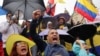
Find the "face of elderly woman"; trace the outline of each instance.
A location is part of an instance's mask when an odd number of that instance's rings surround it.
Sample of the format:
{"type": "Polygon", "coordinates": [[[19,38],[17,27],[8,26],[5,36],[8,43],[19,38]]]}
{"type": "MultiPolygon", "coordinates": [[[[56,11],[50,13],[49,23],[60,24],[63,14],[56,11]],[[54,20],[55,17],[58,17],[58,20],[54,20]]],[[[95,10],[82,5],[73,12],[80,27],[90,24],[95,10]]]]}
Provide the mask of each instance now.
{"type": "Polygon", "coordinates": [[[18,42],[16,48],[16,50],[18,54],[19,55],[24,56],[22,55],[27,55],[28,51],[28,44],[25,42],[18,42]]]}

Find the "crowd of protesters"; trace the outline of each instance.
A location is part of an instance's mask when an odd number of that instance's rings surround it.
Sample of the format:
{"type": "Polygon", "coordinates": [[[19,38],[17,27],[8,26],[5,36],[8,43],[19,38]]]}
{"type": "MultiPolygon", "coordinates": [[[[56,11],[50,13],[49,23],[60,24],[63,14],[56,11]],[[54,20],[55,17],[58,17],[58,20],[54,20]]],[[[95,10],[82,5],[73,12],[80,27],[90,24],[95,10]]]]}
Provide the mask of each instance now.
{"type": "MultiPolygon", "coordinates": [[[[40,37],[36,30],[36,29],[41,22],[43,18],[43,12],[40,11],[42,10],[35,10],[34,12],[33,10],[32,17],[33,15],[32,21],[28,21],[28,20],[23,21],[22,25],[19,25],[18,22],[19,21],[17,16],[16,18],[16,15],[11,15],[13,14],[9,13],[6,15],[7,21],[2,23],[1,25],[0,23],[0,35],[1,33],[0,38],[0,56],[71,56],[67,49],[65,49],[65,45],[61,44],[60,42],[61,40],[57,31],[57,29],[59,29],[63,30],[67,32],[73,25],[66,22],[65,23],[65,18],[62,16],[58,17],[58,24],[54,27],[53,28],[53,23],[50,21],[48,21],[46,29],[49,29],[47,36],[46,35],[47,40],[45,41],[40,37]],[[11,52],[7,52],[9,48],[7,49],[6,43],[8,43],[7,39],[8,40],[11,37],[13,36],[13,38],[17,36],[17,38],[16,39],[21,37],[27,39],[28,41],[27,41],[23,39],[15,41],[13,40],[11,41],[14,41],[13,45],[10,47],[12,47],[9,51],[11,52]],[[31,41],[36,44],[36,47],[34,53],[31,51],[33,51],[32,48],[35,46],[31,46],[31,49],[29,43],[30,45],[30,42],[29,41],[31,41]],[[15,36],[12,35],[14,34],[15,36]]],[[[75,56],[95,56],[94,54],[89,52],[89,48],[86,46],[88,46],[85,41],[81,40],[82,39],[77,38],[74,43],[70,43],[73,44],[72,50],[74,55],[75,56]]]]}

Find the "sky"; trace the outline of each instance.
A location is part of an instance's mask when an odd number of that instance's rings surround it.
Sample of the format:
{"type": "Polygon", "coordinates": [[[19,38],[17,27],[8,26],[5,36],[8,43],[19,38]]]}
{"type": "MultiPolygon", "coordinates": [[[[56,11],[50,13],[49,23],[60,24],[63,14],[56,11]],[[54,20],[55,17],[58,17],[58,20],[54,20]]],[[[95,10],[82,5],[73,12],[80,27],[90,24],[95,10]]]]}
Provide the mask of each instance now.
{"type": "Polygon", "coordinates": [[[2,6],[3,0],[0,0],[0,6],[2,6]]]}
{"type": "MultiPolygon", "coordinates": [[[[70,15],[72,15],[74,7],[76,0],[63,0],[67,3],[63,4],[57,3],[56,8],[55,15],[61,13],[63,13],[65,9],[65,7],[68,11],[70,15]]],[[[99,10],[100,8],[100,0],[92,0],[95,5],[99,10]]],[[[5,17],[5,15],[4,15],[1,17],[0,15],[0,23],[3,21],[5,21],[7,19],[4,19],[5,17]],[[3,18],[3,19],[2,21],[2,17],[3,18]]],[[[0,0],[0,6],[2,6],[3,0],[0,0]]],[[[44,0],[45,2],[45,6],[48,2],[48,0],[44,0]]]]}
{"type": "MultiPolygon", "coordinates": [[[[4,22],[5,20],[6,22],[6,17],[7,16],[4,15],[0,16],[0,23],[4,22]]],[[[0,6],[2,6],[3,0],[0,0],[0,6]]]]}
{"type": "MultiPolygon", "coordinates": [[[[58,14],[64,12],[65,7],[69,12],[70,16],[73,12],[73,11],[76,0],[63,0],[67,3],[65,4],[61,4],[57,3],[56,10],[55,14],[58,14]]],[[[100,1],[98,0],[93,0],[93,2],[100,10],[100,1]]],[[[2,4],[3,0],[0,0],[0,6],[2,6],[2,4]]],[[[44,0],[45,2],[46,5],[48,1],[48,0],[44,0]]]]}
{"type": "MultiPolygon", "coordinates": [[[[70,15],[74,12],[73,11],[76,0],[64,0],[65,2],[65,4],[58,3],[56,4],[56,8],[55,15],[61,13],[63,13],[65,9],[65,7],[68,11],[70,15]]],[[[48,0],[44,0],[45,2],[45,6],[48,2],[48,0]]]]}
{"type": "MultiPolygon", "coordinates": [[[[60,13],[64,12],[65,7],[68,11],[71,16],[74,10],[74,8],[76,1],[77,0],[63,0],[67,3],[63,4],[57,3],[56,8],[55,15],[60,13]]],[[[99,9],[100,9],[100,0],[92,0],[94,5],[99,9]]],[[[49,0],[44,0],[45,2],[45,4],[49,3],[47,1],[49,0]]]]}

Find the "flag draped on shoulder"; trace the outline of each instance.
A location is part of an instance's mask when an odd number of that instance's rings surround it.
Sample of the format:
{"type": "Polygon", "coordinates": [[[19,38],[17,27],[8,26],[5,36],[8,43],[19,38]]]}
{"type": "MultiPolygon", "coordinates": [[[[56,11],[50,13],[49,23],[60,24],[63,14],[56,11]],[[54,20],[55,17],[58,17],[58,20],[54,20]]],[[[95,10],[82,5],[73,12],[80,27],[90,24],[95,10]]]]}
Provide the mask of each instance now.
{"type": "Polygon", "coordinates": [[[56,5],[54,0],[48,0],[48,3],[46,11],[48,15],[53,16],[54,16],[55,11],[55,7],[56,5]]]}
{"type": "Polygon", "coordinates": [[[90,22],[94,21],[95,18],[97,14],[98,10],[87,0],[77,0],[74,10],[76,11],[84,17],[88,19],[86,20],[92,21],[90,22]]]}

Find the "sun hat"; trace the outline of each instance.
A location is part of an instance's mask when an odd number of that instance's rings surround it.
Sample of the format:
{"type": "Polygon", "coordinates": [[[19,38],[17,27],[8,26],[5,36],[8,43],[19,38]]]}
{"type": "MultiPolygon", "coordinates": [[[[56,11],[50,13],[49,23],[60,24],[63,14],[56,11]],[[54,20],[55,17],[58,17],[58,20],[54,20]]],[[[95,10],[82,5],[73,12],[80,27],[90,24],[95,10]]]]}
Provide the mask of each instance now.
{"type": "Polygon", "coordinates": [[[6,50],[8,54],[9,55],[10,55],[12,48],[15,42],[20,41],[24,41],[28,43],[30,49],[32,46],[35,46],[35,43],[32,41],[28,39],[21,35],[17,34],[13,34],[9,36],[6,43],[6,50]]]}

